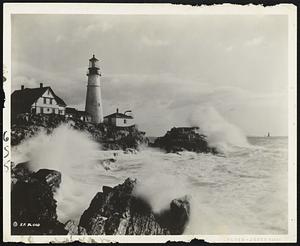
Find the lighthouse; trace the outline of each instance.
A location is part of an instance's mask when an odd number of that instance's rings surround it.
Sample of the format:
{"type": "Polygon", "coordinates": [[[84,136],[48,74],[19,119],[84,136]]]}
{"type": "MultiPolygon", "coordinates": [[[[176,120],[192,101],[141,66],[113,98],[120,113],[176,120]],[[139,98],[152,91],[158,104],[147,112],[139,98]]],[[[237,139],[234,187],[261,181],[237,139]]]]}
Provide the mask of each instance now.
{"type": "Polygon", "coordinates": [[[102,123],[103,121],[102,101],[101,98],[100,75],[101,76],[99,65],[99,61],[93,54],[93,56],[89,61],[89,66],[87,75],[88,77],[88,81],[86,99],[85,111],[91,116],[92,120],[92,122],[97,123],[102,123]]]}

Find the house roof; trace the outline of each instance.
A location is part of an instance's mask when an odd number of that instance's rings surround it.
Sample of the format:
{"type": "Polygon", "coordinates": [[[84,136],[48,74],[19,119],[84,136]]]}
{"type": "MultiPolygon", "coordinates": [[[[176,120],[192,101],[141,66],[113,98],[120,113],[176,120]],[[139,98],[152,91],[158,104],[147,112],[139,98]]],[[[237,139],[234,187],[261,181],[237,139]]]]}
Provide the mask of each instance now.
{"type": "Polygon", "coordinates": [[[84,111],[81,111],[79,110],[77,111],[79,115],[87,116],[91,116],[90,115],[88,112],[84,111]]]}
{"type": "Polygon", "coordinates": [[[66,109],[66,114],[72,114],[80,116],[89,116],[89,114],[85,111],[77,110],[76,108],[68,107],[66,109]]]}
{"type": "Polygon", "coordinates": [[[76,114],[77,112],[78,111],[74,108],[70,107],[66,107],[66,111],[65,109],[66,114],[70,113],[71,114],[76,114]]]}
{"type": "Polygon", "coordinates": [[[17,90],[12,93],[11,97],[12,103],[12,107],[19,112],[25,112],[29,110],[30,110],[31,105],[39,98],[49,89],[50,89],[58,105],[62,106],[66,106],[66,103],[59,97],[55,94],[51,88],[52,87],[43,87],[39,88],[26,88],[22,90],[17,90]]]}
{"type": "Polygon", "coordinates": [[[125,114],[119,113],[115,113],[108,115],[103,118],[118,118],[129,119],[133,119],[133,117],[125,114]]]}

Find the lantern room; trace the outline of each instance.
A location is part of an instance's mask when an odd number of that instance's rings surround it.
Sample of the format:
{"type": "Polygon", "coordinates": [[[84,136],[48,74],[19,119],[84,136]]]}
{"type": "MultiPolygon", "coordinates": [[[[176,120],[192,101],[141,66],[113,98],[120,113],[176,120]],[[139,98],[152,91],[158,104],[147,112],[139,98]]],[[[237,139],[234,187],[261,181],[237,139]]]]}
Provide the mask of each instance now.
{"type": "Polygon", "coordinates": [[[89,66],[88,70],[89,70],[87,74],[88,76],[94,74],[96,74],[101,75],[99,69],[100,71],[99,65],[99,61],[96,57],[95,59],[95,55],[92,55],[94,56],[90,59],[89,60],[89,66]]]}

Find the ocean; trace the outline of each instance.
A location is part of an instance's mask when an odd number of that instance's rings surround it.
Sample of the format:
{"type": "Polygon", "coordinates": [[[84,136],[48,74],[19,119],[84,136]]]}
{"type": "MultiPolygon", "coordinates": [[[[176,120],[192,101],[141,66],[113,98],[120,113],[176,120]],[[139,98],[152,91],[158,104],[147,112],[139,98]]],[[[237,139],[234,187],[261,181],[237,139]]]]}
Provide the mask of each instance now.
{"type": "Polygon", "coordinates": [[[190,220],[183,234],[215,234],[286,234],[288,229],[288,137],[249,137],[245,139],[247,145],[232,145],[224,151],[224,155],[200,154],[191,152],[167,153],[157,149],[142,147],[140,151],[135,154],[126,154],[121,151],[101,151],[101,145],[95,142],[85,133],[71,129],[65,125],[61,125],[51,135],[41,133],[12,148],[12,160],[16,163],[30,161],[32,169],[36,171],[41,168],[55,169],[62,173],[62,183],[56,195],[58,219],[63,223],[71,219],[78,222],[82,213],[86,209],[97,192],[102,191],[102,185],[114,186],[124,182],[127,177],[137,178],[138,184],[133,193],[146,199],[157,214],[167,208],[173,199],[188,195],[191,205],[191,213],[190,220]],[[115,158],[115,162],[103,164],[103,159],[115,158]]]}

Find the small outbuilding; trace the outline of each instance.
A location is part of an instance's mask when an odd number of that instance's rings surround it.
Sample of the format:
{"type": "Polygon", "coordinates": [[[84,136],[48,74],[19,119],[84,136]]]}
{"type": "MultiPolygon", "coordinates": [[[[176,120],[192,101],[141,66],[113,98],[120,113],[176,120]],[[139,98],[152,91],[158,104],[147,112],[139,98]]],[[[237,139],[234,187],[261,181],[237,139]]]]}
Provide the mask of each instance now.
{"type": "Polygon", "coordinates": [[[112,114],[108,115],[104,117],[104,123],[111,125],[113,125],[119,127],[129,127],[135,125],[133,116],[128,114],[132,112],[130,110],[126,111],[123,113],[119,113],[119,111],[120,110],[116,109],[116,112],[112,114]]]}

